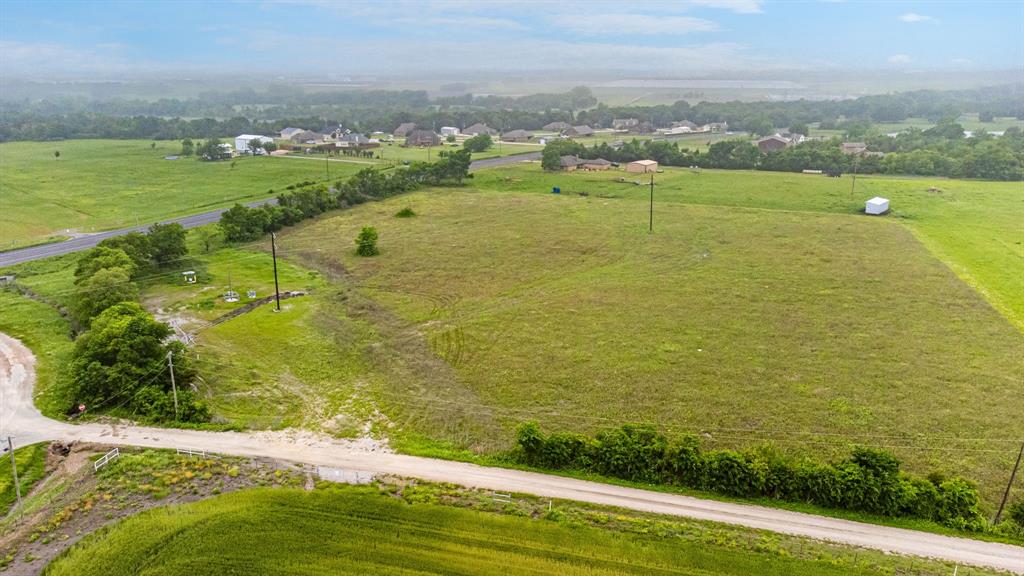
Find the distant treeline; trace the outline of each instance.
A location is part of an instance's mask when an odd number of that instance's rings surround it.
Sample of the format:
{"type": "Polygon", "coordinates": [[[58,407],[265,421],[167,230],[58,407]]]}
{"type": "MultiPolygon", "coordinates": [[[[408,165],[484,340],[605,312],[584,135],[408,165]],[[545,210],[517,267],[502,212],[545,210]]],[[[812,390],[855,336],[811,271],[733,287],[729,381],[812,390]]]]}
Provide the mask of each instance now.
{"type": "Polygon", "coordinates": [[[980,133],[965,139],[962,127],[954,122],[943,122],[927,130],[912,129],[895,137],[880,135],[867,138],[868,150],[882,152],[884,156],[876,154],[849,155],[841,152],[841,139],[811,140],[777,151],[764,153],[746,138],[729,139],[711,144],[707,152],[689,149],[675,142],[633,140],[616,149],[605,143],[589,148],[570,140],[556,141],[545,147],[545,168],[558,168],[557,159],[563,155],[575,155],[582,158],[602,158],[615,162],[627,162],[646,158],[655,160],[665,166],[671,166],[799,172],[803,170],[820,170],[837,173],[849,172],[922,175],[1009,181],[1024,180],[1024,135],[1019,128],[1012,127],[1001,137],[980,133]]]}
{"type": "Polygon", "coordinates": [[[87,138],[130,138],[155,139],[205,138],[241,133],[274,133],[290,125],[314,130],[339,124],[357,131],[391,131],[402,122],[414,122],[422,126],[467,126],[480,122],[498,130],[518,129],[537,130],[554,120],[609,128],[614,118],[635,118],[661,128],[683,120],[701,124],[727,121],[732,129],[765,134],[768,130],[818,122],[834,127],[843,119],[870,122],[894,122],[917,116],[933,121],[976,112],[981,118],[1012,117],[1024,119],[1024,86],[1009,85],[975,90],[947,91],[926,90],[845,100],[774,102],[702,102],[692,105],[682,100],[670,105],[609,107],[598,103],[588,88],[578,87],[562,94],[538,94],[520,97],[466,96],[431,99],[422,91],[359,91],[307,93],[282,87],[262,92],[250,90],[205,93],[196,99],[124,100],[94,100],[82,97],[5,101],[0,112],[0,141],[87,138]]]}

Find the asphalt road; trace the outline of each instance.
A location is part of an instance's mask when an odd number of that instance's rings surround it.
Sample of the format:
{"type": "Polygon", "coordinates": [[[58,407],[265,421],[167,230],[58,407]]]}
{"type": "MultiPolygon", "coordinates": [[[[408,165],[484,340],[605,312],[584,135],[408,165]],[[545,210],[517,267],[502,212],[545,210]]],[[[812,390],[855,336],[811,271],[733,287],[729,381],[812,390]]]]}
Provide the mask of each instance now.
{"type": "MultiPolygon", "coordinates": [[[[84,250],[95,246],[104,239],[122,235],[136,231],[145,231],[149,225],[140,226],[108,231],[72,239],[62,242],[39,245],[0,253],[0,267],[8,266],[20,263],[84,250]]],[[[540,158],[540,151],[510,156],[478,160],[471,163],[470,171],[506,165],[540,158]]],[[[178,223],[187,228],[196,227],[218,221],[220,216],[228,207],[203,213],[162,221],[162,223],[178,223]]],[[[257,206],[267,203],[276,203],[275,197],[246,204],[248,206],[257,206]]]]}
{"type": "Polygon", "coordinates": [[[342,469],[347,471],[390,475],[453,483],[476,488],[607,505],[648,512],[707,520],[897,553],[931,558],[1024,574],[1024,548],[1013,546],[856,522],[751,505],[706,500],[674,494],[648,491],[537,473],[389,453],[374,442],[347,441],[305,433],[263,432],[247,433],[165,429],[92,423],[75,425],[55,421],[42,416],[31,401],[35,375],[35,356],[19,341],[0,332],[0,437],[12,434],[20,445],[47,440],[75,441],[162,448],[183,448],[242,456],[258,456],[342,469]]]}

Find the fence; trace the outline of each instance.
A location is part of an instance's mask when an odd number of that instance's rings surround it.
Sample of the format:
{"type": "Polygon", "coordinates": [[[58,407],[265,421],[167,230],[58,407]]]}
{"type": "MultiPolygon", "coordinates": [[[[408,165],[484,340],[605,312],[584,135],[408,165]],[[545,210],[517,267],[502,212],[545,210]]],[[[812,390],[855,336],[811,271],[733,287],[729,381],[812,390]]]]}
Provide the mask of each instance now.
{"type": "Polygon", "coordinates": [[[512,503],[512,498],[510,493],[504,493],[492,492],[492,498],[495,502],[506,503],[512,503]]]}
{"type": "Polygon", "coordinates": [[[98,471],[98,470],[111,461],[119,458],[120,453],[119,448],[115,448],[104,454],[101,458],[94,462],[94,472],[98,471]]]}
{"type": "Polygon", "coordinates": [[[196,450],[180,448],[176,448],[176,454],[190,457],[211,458],[220,458],[216,454],[210,453],[205,450],[196,450]]]}

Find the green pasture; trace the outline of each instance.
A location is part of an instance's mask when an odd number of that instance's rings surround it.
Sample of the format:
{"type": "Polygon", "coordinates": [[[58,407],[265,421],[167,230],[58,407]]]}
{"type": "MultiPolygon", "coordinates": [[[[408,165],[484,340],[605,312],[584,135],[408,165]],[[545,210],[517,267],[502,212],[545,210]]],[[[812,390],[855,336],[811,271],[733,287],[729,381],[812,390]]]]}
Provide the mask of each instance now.
{"type": "Polygon", "coordinates": [[[688,576],[881,574],[891,562],[868,554],[856,562],[824,554],[816,558],[794,559],[768,537],[746,536],[764,543],[751,550],[725,533],[708,530],[708,541],[696,541],[694,535],[671,530],[654,534],[630,533],[559,520],[553,512],[548,520],[491,513],[427,503],[408,503],[382,494],[375,488],[349,488],[306,492],[295,489],[256,489],[224,495],[198,503],[160,508],[137,515],[87,537],[44,569],[43,575],[108,576],[159,573],[166,576],[216,574],[443,574],[447,575],[550,574],[581,575],[675,574],[688,576]]]}
{"type": "MultiPolygon", "coordinates": [[[[163,159],[180,151],[180,141],[153,142],[138,140],[72,140],[57,142],[17,142],[0,144],[0,248],[6,249],[45,241],[49,237],[132,226],[269,197],[295,182],[321,179],[326,175],[323,164],[271,157],[244,157],[220,162],[202,162],[193,158],[163,159]]],[[[337,163],[331,166],[331,179],[354,173],[362,165],[337,163]]]]}
{"type": "MultiPolygon", "coordinates": [[[[615,182],[613,173],[545,175],[528,168],[481,172],[472,189],[432,190],[359,207],[288,231],[281,245],[317,246],[315,253],[296,248],[289,253],[311,266],[345,271],[344,285],[382,309],[363,316],[383,325],[374,354],[397,366],[420,365],[420,379],[383,378],[379,397],[404,425],[388,431],[400,447],[413,436],[485,452],[507,448],[516,423],[533,418],[548,429],[587,432],[631,421],[653,422],[672,433],[701,432],[712,445],[739,447],[768,443],[817,458],[842,455],[854,444],[890,447],[915,471],[966,475],[981,482],[985,497],[994,499],[1012,463],[1016,439],[1024,430],[1020,384],[1024,335],[922,244],[913,223],[928,220],[926,182],[879,179],[861,185],[906,192],[893,196],[897,213],[882,219],[857,214],[857,203],[837,192],[816,195],[814,185],[838,186],[825,178],[737,173],[751,183],[763,176],[759,191],[721,180],[725,173],[665,172],[655,207],[655,232],[648,234],[647,187],[615,182]],[[379,229],[381,256],[356,258],[347,243],[367,224],[379,229]],[[430,364],[410,341],[426,342],[443,366],[430,364]],[[397,220],[392,214],[407,205],[417,217],[397,220]],[[902,226],[901,209],[919,216],[902,226]],[[397,315],[407,328],[397,330],[388,314],[397,315]],[[560,182],[563,194],[544,192],[560,182]]],[[[997,187],[972,203],[983,212],[985,202],[1015,206],[997,187]]],[[[1013,230],[996,218],[985,232],[1013,239],[1013,230]]],[[[970,191],[943,182],[948,195],[967,197],[970,191]]]]}

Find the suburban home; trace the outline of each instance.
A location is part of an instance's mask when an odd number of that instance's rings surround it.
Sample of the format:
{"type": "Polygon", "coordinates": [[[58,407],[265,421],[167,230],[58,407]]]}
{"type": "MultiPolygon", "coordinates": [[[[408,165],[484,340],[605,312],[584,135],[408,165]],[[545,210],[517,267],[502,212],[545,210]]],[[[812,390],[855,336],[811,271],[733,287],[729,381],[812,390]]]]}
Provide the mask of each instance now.
{"type": "Polygon", "coordinates": [[[393,136],[397,138],[403,138],[408,136],[412,131],[416,129],[416,124],[411,122],[407,122],[399,125],[393,132],[393,136]]]}
{"type": "Polygon", "coordinates": [[[450,136],[456,136],[460,134],[458,127],[444,126],[440,128],[440,134],[445,137],[450,136]]]}
{"type": "Polygon", "coordinates": [[[760,151],[767,153],[781,150],[788,147],[794,143],[791,140],[778,135],[774,135],[758,140],[757,145],[760,151]]]}
{"type": "Polygon", "coordinates": [[[559,161],[560,169],[563,171],[575,171],[579,167],[581,160],[575,156],[571,155],[565,155],[560,157],[559,161]]]}
{"type": "Polygon", "coordinates": [[[866,143],[860,142],[845,142],[841,144],[841,153],[849,155],[859,155],[863,154],[867,151],[867,147],[866,143]]]}
{"type": "Polygon", "coordinates": [[[322,134],[312,131],[304,130],[294,134],[289,138],[293,143],[302,144],[317,144],[324,141],[324,137],[322,134]]]}
{"type": "Polygon", "coordinates": [[[626,172],[637,173],[643,173],[656,172],[658,168],[658,162],[652,160],[643,160],[639,160],[627,163],[626,172]]]}
{"type": "Polygon", "coordinates": [[[279,134],[281,139],[290,140],[292,136],[305,130],[301,128],[289,127],[285,127],[279,134]]]}
{"type": "Polygon", "coordinates": [[[634,134],[647,134],[654,133],[656,130],[651,122],[644,121],[632,126],[628,129],[629,133],[634,134]]]}
{"type": "Polygon", "coordinates": [[[497,131],[482,123],[476,123],[461,131],[464,135],[474,136],[481,134],[496,135],[497,131]]]}
{"type": "Polygon", "coordinates": [[[574,137],[588,137],[594,135],[594,130],[585,124],[581,126],[572,126],[564,130],[563,133],[565,136],[574,137]]]}
{"type": "Polygon", "coordinates": [[[792,133],[788,131],[778,131],[775,135],[785,139],[789,140],[791,144],[798,144],[804,142],[807,138],[802,134],[796,133],[792,133]]]}
{"type": "Polygon", "coordinates": [[[613,119],[612,124],[612,128],[618,130],[623,130],[631,128],[639,124],[639,120],[635,118],[627,118],[623,119],[613,119]]]}
{"type": "Polygon", "coordinates": [[[593,171],[602,171],[611,168],[612,162],[602,158],[598,158],[596,159],[580,159],[578,166],[578,169],[593,171]]]}
{"type": "Polygon", "coordinates": [[[546,131],[559,132],[565,131],[571,127],[567,122],[555,121],[557,122],[552,122],[543,126],[542,129],[546,131]]]}
{"type": "Polygon", "coordinates": [[[323,135],[325,141],[328,140],[338,140],[349,131],[343,129],[342,125],[338,124],[339,125],[326,125],[318,132],[323,135]]]}
{"type": "Polygon", "coordinates": [[[272,137],[257,135],[243,134],[235,137],[235,148],[240,154],[249,153],[251,152],[249,145],[249,143],[254,141],[258,143],[269,142],[274,142],[272,137]]]}
{"type": "Polygon", "coordinates": [[[505,133],[501,135],[501,140],[507,142],[527,142],[533,138],[533,134],[521,129],[517,129],[505,133]]]}
{"type": "Polygon", "coordinates": [[[438,134],[431,130],[421,130],[417,129],[412,131],[408,134],[404,145],[407,147],[416,147],[435,146],[439,145],[441,141],[438,134]]]}
{"type": "Polygon", "coordinates": [[[702,126],[701,131],[703,132],[720,133],[724,133],[728,131],[728,122],[715,122],[713,123],[709,123],[702,126]]]}
{"type": "Polygon", "coordinates": [[[680,130],[680,132],[694,132],[698,131],[698,126],[690,121],[682,121],[674,122],[671,124],[671,128],[680,130]]]}
{"type": "Polygon", "coordinates": [[[364,134],[351,132],[341,136],[335,143],[337,148],[356,149],[376,148],[381,145],[378,140],[367,138],[364,134]]]}

